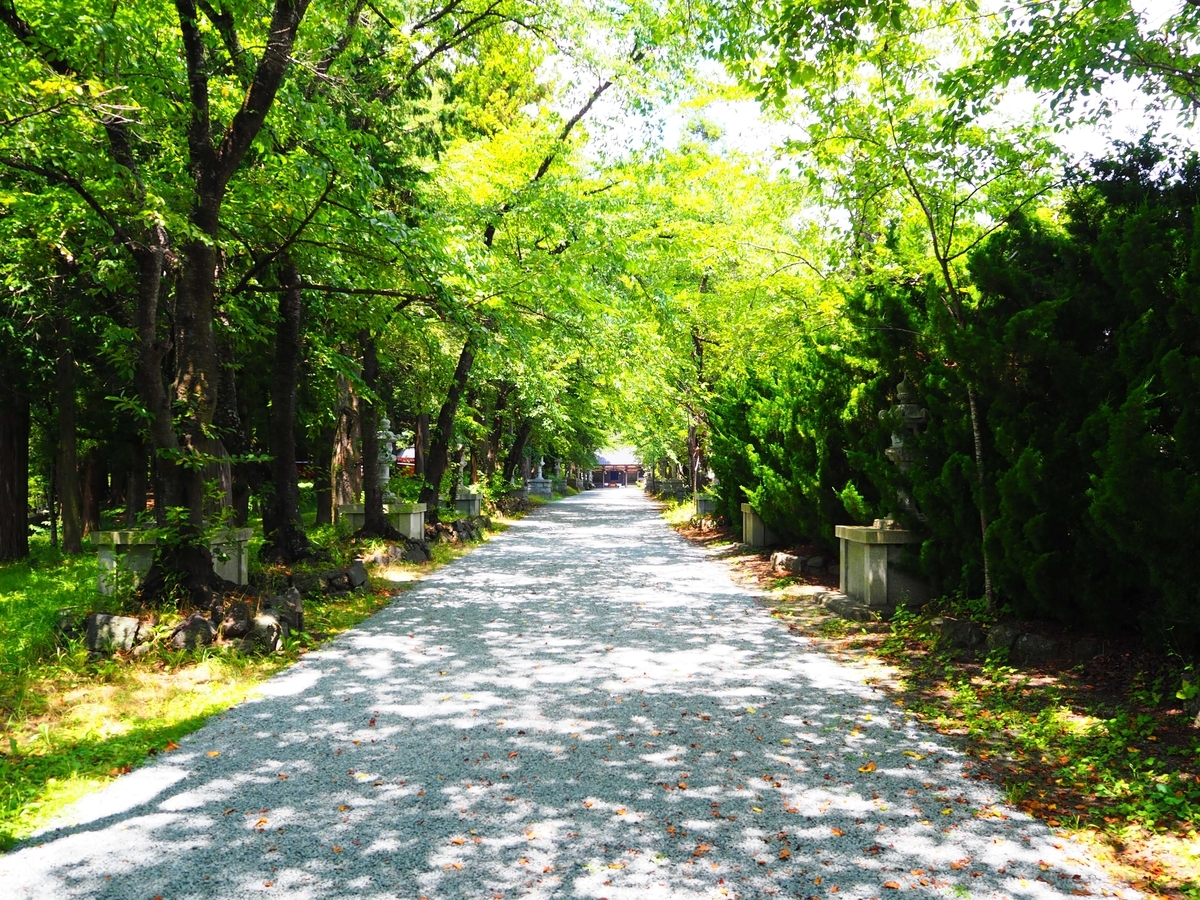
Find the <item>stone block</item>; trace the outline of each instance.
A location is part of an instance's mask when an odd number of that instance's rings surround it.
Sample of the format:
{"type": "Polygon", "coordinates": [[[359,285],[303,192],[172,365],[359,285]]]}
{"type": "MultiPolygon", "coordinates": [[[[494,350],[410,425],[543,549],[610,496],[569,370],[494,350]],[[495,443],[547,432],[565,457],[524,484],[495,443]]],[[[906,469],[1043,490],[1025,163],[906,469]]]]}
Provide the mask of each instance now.
{"type": "Polygon", "coordinates": [[[749,503],[741,503],[742,521],[742,542],[750,546],[760,548],[765,547],[774,542],[775,538],[756,511],[754,511],[749,503]]]}
{"type": "Polygon", "coordinates": [[[223,639],[232,640],[246,637],[250,632],[252,620],[251,610],[248,604],[242,601],[233,601],[226,609],[221,625],[221,632],[223,639]]]}
{"type": "Polygon", "coordinates": [[[873,621],[884,616],[885,612],[890,613],[890,611],[870,608],[860,600],[839,591],[831,591],[818,595],[818,602],[839,617],[852,621],[861,622],[873,621]]]}
{"type": "Polygon", "coordinates": [[[318,574],[318,578],[321,590],[326,593],[331,593],[337,591],[346,591],[350,589],[350,584],[349,579],[345,570],[337,569],[333,569],[318,574]]]}
{"type": "Polygon", "coordinates": [[[1015,642],[1022,632],[1019,628],[1014,625],[1006,623],[999,623],[987,631],[986,644],[989,651],[1005,650],[1010,652],[1015,642]]]}
{"type": "Polygon", "coordinates": [[[419,539],[423,537],[425,524],[426,504],[420,503],[410,503],[404,504],[399,503],[388,506],[388,512],[389,518],[398,531],[411,539],[419,539]]]}
{"type": "Polygon", "coordinates": [[[253,620],[249,638],[255,648],[268,652],[276,652],[280,647],[282,638],[286,633],[282,624],[271,612],[264,612],[256,616],[253,620]]]}
{"type": "Polygon", "coordinates": [[[368,580],[368,575],[364,563],[361,559],[354,559],[347,570],[347,577],[350,584],[351,588],[356,588],[366,584],[368,580]]]}
{"type": "Polygon", "coordinates": [[[453,501],[453,505],[457,513],[466,517],[477,517],[480,515],[482,506],[482,499],[481,495],[475,494],[457,494],[453,501]]]}
{"type": "Polygon", "coordinates": [[[304,631],[304,619],[303,600],[299,592],[293,587],[287,594],[270,597],[263,601],[263,611],[272,615],[286,628],[288,633],[298,633],[304,631]]]}
{"type": "Polygon", "coordinates": [[[138,588],[153,563],[156,539],[146,532],[134,530],[94,532],[91,536],[91,540],[97,548],[98,574],[97,583],[99,592],[110,596],[120,590],[138,588]]]}
{"type": "Polygon", "coordinates": [[[781,551],[772,554],[770,560],[773,569],[797,574],[803,572],[808,559],[781,551]]]}
{"type": "Polygon", "coordinates": [[[935,649],[942,652],[956,652],[963,651],[973,653],[986,645],[986,637],[984,631],[978,624],[970,620],[960,620],[947,617],[939,617],[931,620],[931,626],[938,635],[935,649]]]}
{"type": "Polygon", "coordinates": [[[843,593],[858,598],[869,608],[890,611],[900,606],[920,607],[929,600],[929,588],[925,582],[905,568],[905,545],[921,543],[922,537],[903,529],[855,526],[836,526],[835,532],[840,541],[839,587],[843,593]]]}
{"type": "Polygon", "coordinates": [[[248,566],[249,562],[248,545],[253,532],[248,527],[239,529],[223,529],[215,532],[209,544],[213,559],[213,570],[220,577],[235,584],[244,585],[249,583],[248,566]]]}
{"type": "Polygon", "coordinates": [[[1023,634],[1017,638],[1012,647],[1011,656],[1012,661],[1019,664],[1038,664],[1052,660],[1059,654],[1061,647],[1060,643],[1054,639],[1035,634],[1023,634]]]}
{"type": "Polygon", "coordinates": [[[361,504],[340,504],[338,507],[339,522],[345,523],[348,527],[350,531],[355,532],[362,528],[365,522],[365,517],[364,506],[361,504]]]}
{"type": "Polygon", "coordinates": [[[293,574],[291,580],[292,587],[298,591],[302,595],[309,595],[321,591],[322,587],[320,579],[316,573],[306,572],[302,572],[293,574]]]}
{"type": "Polygon", "coordinates": [[[424,542],[419,542],[415,541],[410,543],[404,548],[402,557],[403,561],[419,563],[427,562],[431,557],[428,547],[424,542]]]}
{"type": "Polygon", "coordinates": [[[149,633],[142,635],[142,623],[138,618],[101,613],[93,613],[85,618],[85,646],[90,651],[97,652],[130,651],[141,640],[148,639],[149,633]]]}
{"type": "Polygon", "coordinates": [[[552,483],[549,479],[543,478],[533,478],[526,481],[526,489],[529,495],[542,497],[548,499],[552,497],[552,483]]]}
{"type": "Polygon", "coordinates": [[[212,644],[216,636],[216,630],[209,619],[201,614],[195,613],[178,626],[170,636],[170,645],[176,649],[193,649],[212,644]]]}

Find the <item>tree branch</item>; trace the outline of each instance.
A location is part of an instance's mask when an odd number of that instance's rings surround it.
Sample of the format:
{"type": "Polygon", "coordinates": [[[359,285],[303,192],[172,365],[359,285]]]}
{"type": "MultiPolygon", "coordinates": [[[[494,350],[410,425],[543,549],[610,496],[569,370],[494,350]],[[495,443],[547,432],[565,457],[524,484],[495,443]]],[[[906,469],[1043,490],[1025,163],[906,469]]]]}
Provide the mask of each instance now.
{"type": "MultiPolygon", "coordinates": [[[[396,308],[401,309],[409,305],[420,303],[433,305],[437,303],[437,298],[427,295],[392,289],[350,288],[302,281],[301,288],[309,291],[354,296],[373,296],[397,298],[405,302],[396,308]]],[[[259,285],[248,285],[240,289],[242,293],[277,293],[284,292],[290,288],[281,286],[259,285]]]]}
{"type": "MultiPolygon", "coordinates": [[[[275,0],[266,45],[243,103],[231,122],[215,154],[219,169],[217,173],[217,187],[223,188],[236,172],[252,142],[264,123],[267,113],[290,65],[290,55],[300,23],[307,9],[309,0],[275,0]]],[[[190,4],[192,0],[176,0],[177,4],[190,4]]]]}
{"type": "Polygon", "coordinates": [[[232,290],[234,294],[241,293],[252,279],[273,263],[276,259],[291,247],[310,223],[327,199],[336,182],[336,176],[332,176],[317,202],[293,232],[275,249],[257,261],[243,276],[232,290]]]}
{"type": "Polygon", "coordinates": [[[196,0],[198,6],[221,36],[233,68],[244,88],[250,83],[251,72],[247,63],[248,59],[238,37],[232,14],[227,10],[216,10],[208,0],[196,0]]]}
{"type": "Polygon", "coordinates": [[[193,174],[199,183],[199,169],[210,169],[213,155],[208,84],[205,49],[199,26],[199,17],[194,0],[175,0],[184,48],[191,116],[187,136],[193,174]]]}
{"type": "Polygon", "coordinates": [[[16,11],[14,0],[0,0],[0,21],[6,25],[16,38],[56,73],[65,77],[76,75],[72,67],[65,61],[59,57],[57,50],[51,45],[44,43],[30,25],[16,11]]]}
{"type": "Polygon", "coordinates": [[[83,184],[77,177],[65,172],[28,163],[9,157],[0,156],[0,164],[15,170],[37,175],[51,182],[67,187],[80,197],[112,231],[114,235],[121,244],[131,249],[135,248],[135,243],[123,226],[116,219],[83,184]]]}
{"type": "MultiPolygon", "coordinates": [[[[590,110],[598,100],[614,83],[611,78],[600,83],[577,112],[565,123],[552,147],[527,185],[531,186],[541,180],[547,173],[562,145],[570,135],[574,128],[590,110]]],[[[493,245],[497,228],[496,221],[494,220],[487,225],[484,235],[484,244],[488,249],[493,245]]],[[[496,220],[501,218],[511,210],[511,204],[507,202],[500,207],[496,220]]],[[[635,51],[634,60],[639,61],[643,58],[644,54],[635,51]]]]}

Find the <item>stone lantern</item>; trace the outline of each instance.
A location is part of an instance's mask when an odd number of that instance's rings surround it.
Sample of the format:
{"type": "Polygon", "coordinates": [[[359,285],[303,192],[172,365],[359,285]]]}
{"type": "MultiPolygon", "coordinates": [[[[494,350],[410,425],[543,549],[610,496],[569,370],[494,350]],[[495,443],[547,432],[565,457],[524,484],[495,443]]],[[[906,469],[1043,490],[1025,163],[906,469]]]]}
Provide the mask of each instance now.
{"type": "MultiPolygon", "coordinates": [[[[906,545],[921,544],[923,537],[901,526],[890,517],[875,520],[871,526],[836,526],[835,533],[840,543],[840,568],[839,593],[826,595],[825,604],[839,615],[861,621],[877,617],[887,618],[900,606],[919,607],[929,600],[928,584],[902,566],[906,545]]],[[[907,473],[919,457],[915,450],[906,445],[906,436],[914,435],[929,423],[929,411],[920,405],[911,387],[903,380],[896,388],[897,404],[880,414],[881,420],[892,425],[891,445],[884,454],[903,473],[907,473]]],[[[902,509],[918,519],[923,518],[906,492],[898,491],[897,499],[902,509]]]]}

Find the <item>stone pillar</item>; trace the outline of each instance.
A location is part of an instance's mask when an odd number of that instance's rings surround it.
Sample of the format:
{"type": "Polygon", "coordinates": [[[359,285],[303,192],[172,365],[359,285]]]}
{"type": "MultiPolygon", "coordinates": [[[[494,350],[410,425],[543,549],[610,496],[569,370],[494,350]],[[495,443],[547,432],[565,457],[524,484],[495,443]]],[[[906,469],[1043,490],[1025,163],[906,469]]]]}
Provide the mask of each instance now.
{"type": "Polygon", "coordinates": [[[920,607],[929,600],[929,589],[922,579],[901,568],[904,546],[919,544],[923,539],[913,532],[892,526],[884,520],[877,520],[874,526],[836,526],[835,533],[840,542],[840,590],[850,601],[886,619],[899,606],[920,607]]]}
{"type": "Polygon", "coordinates": [[[774,542],[775,538],[756,511],[754,511],[749,503],[741,503],[743,543],[753,547],[765,547],[774,542]]]}

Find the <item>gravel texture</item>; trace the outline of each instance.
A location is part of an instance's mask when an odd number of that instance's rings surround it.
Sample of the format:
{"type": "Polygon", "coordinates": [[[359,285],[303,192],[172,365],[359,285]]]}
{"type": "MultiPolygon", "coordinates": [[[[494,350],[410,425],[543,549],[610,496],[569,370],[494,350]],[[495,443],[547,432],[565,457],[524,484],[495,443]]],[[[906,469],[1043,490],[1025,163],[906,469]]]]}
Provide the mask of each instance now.
{"type": "Polygon", "coordinates": [[[265,894],[299,898],[726,897],[880,898],[913,892],[950,898],[1047,898],[1086,894],[1140,895],[1074,858],[1084,852],[1003,802],[995,785],[972,777],[971,762],[862,680],[862,675],[793,638],[701,551],[671,533],[638,491],[598,490],[552,504],[399,597],[393,605],[265,685],[262,699],[233,708],[154,761],[75,806],[68,819],[0,859],[1,897],[236,898],[265,894]]]}

